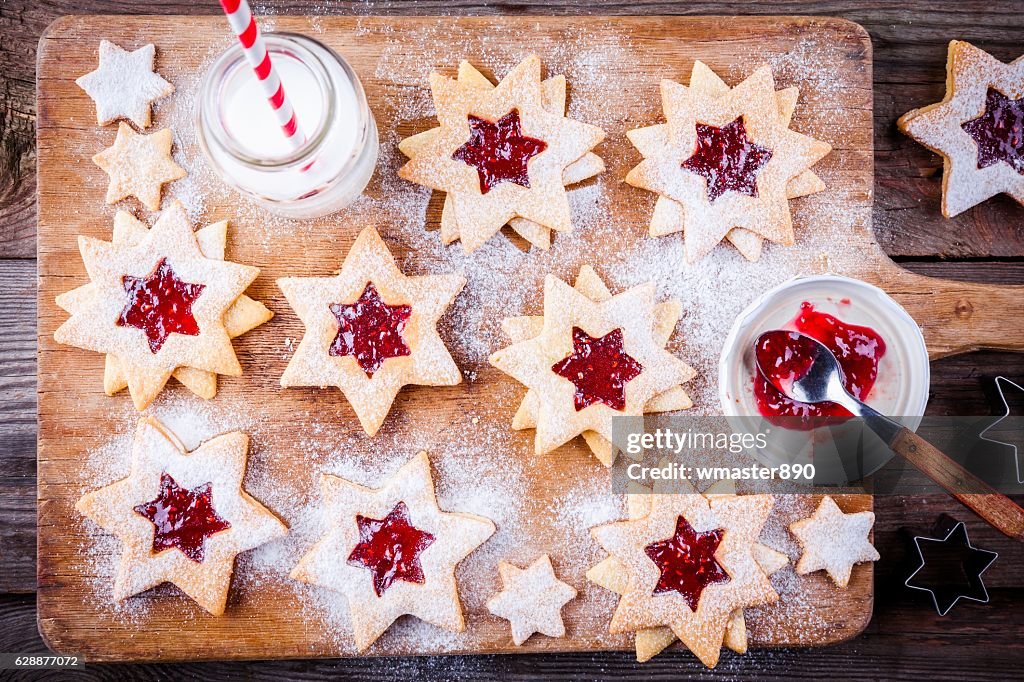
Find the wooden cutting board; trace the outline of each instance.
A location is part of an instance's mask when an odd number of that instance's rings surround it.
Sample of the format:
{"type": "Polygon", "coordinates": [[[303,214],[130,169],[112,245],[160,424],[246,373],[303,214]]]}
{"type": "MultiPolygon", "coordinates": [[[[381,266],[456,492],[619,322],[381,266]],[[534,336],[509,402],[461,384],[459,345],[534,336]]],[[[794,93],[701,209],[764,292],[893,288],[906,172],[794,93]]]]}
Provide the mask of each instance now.
{"type": "MultiPolygon", "coordinates": [[[[429,629],[401,622],[369,654],[484,653],[628,648],[632,640],[605,632],[615,599],[583,578],[584,569],[602,556],[585,535],[589,511],[580,481],[606,486],[607,473],[576,443],[541,461],[531,456],[530,433],[505,432],[523,390],[463,347],[472,330],[443,329],[470,381],[447,389],[406,388],[377,439],[364,439],[337,390],[280,390],[278,380],[302,328],[273,283],[279,276],[327,274],[336,269],[358,229],[375,223],[410,273],[430,268],[430,250],[422,247],[423,224],[436,229],[440,204],[397,180],[397,141],[434,124],[425,75],[434,68],[452,74],[460,58],[498,74],[532,51],[543,57],[549,74],[567,73],[572,106],[600,115],[609,137],[597,150],[609,165],[603,178],[589,185],[617,229],[596,231],[587,245],[560,261],[557,274],[569,280],[585,261],[598,266],[642,241],[654,198],[620,181],[639,157],[625,139],[623,131],[662,120],[657,83],[665,76],[685,83],[694,59],[702,59],[733,84],[768,60],[781,86],[797,85],[802,92],[793,127],[818,132],[835,147],[820,167],[848,246],[860,256],[855,264],[822,262],[814,266],[868,279],[888,289],[922,323],[933,357],[981,347],[1022,349],[1021,290],[927,279],[901,271],[876,245],[871,228],[873,170],[871,44],[865,30],[845,20],[787,17],[737,18],[646,17],[470,17],[273,18],[264,28],[308,33],[346,56],[362,80],[382,134],[381,164],[367,191],[373,207],[299,225],[283,224],[248,206],[207,175],[171,188],[203,223],[230,218],[228,257],[263,269],[249,293],[276,312],[274,321],[235,341],[246,376],[221,380],[220,393],[208,406],[172,387],[164,399],[229,413],[247,411],[246,424],[257,422],[248,488],[297,530],[303,522],[289,515],[291,498],[315,499],[314,481],[326,459],[312,451],[331,443],[355,444],[347,455],[363,463],[386,461],[385,473],[421,447],[440,452],[484,429],[496,436],[465,454],[436,456],[435,470],[447,508],[458,509],[465,499],[442,491],[466,484],[464,473],[482,465],[521,470],[522,487],[514,491],[515,522],[509,522],[497,487],[492,517],[499,519],[495,550],[468,559],[459,571],[469,630],[459,637],[434,636],[429,629]],[[533,637],[523,648],[512,648],[507,623],[488,615],[482,602],[498,588],[495,563],[506,558],[522,565],[547,550],[561,576],[583,592],[565,611],[567,638],[533,637]]],[[[127,395],[108,398],[101,389],[102,357],[53,343],[52,333],[64,318],[53,297],[85,281],[75,235],[109,238],[113,209],[102,204],[107,178],[88,159],[113,141],[114,127],[97,128],[92,104],[73,80],[95,67],[98,40],[105,37],[131,49],[152,41],[158,48],[158,71],[179,89],[156,109],[155,127],[174,126],[179,154],[195,163],[199,154],[189,127],[197,80],[214,57],[232,43],[221,17],[67,17],[49,26],[38,53],[39,480],[38,601],[40,629],[52,649],[93,660],[208,659],[351,655],[352,649],[331,610],[283,579],[251,580],[252,562],[240,560],[226,616],[211,618],[168,588],[138,598],[146,607],[117,612],[109,607],[109,556],[117,550],[72,509],[81,492],[113,479],[95,470],[114,433],[130,429],[133,416],[127,395]]],[[[846,591],[838,591],[820,574],[798,579],[799,599],[747,614],[753,646],[820,645],[850,639],[866,627],[872,608],[872,568],[861,564],[846,591]]],[[[543,276],[530,256],[520,272],[502,287],[543,276]]],[[[539,313],[539,288],[525,293],[522,313],[539,313]]],[[[863,497],[843,500],[847,509],[869,509],[872,501],[863,497]]],[[[798,234],[814,225],[797,215],[798,234]]],[[[151,221],[138,204],[122,206],[151,221]]],[[[557,238],[551,253],[572,245],[557,238]]]]}

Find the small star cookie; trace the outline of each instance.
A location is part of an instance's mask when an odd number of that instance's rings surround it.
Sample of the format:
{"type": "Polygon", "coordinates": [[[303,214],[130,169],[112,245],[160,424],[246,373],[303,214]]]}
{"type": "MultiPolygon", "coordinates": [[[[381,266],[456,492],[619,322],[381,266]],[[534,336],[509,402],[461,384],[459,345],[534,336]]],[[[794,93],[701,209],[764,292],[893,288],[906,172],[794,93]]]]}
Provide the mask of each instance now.
{"type": "Polygon", "coordinates": [[[302,558],[290,575],[296,580],[325,587],[344,594],[349,603],[355,646],[362,653],[400,617],[408,614],[455,633],[466,629],[455,577],[456,566],[495,532],[495,525],[488,519],[470,514],[441,511],[437,504],[428,456],[422,451],[386,480],[382,488],[372,489],[326,473],[319,477],[328,531],[302,558]]]}
{"type": "Polygon", "coordinates": [[[533,634],[539,632],[550,637],[564,637],[565,629],[561,614],[562,607],[577,596],[577,590],[556,578],[549,556],[544,554],[524,570],[506,562],[500,562],[498,567],[503,589],[486,603],[487,607],[492,614],[510,621],[514,645],[520,646],[533,634]]]}
{"type": "MultiPolygon", "coordinates": [[[[602,159],[592,152],[587,152],[583,157],[566,167],[563,173],[563,184],[569,186],[584,181],[606,170],[602,159]]],[[[532,245],[544,250],[550,247],[551,229],[522,217],[515,217],[508,222],[509,227],[532,245]]],[[[564,115],[567,104],[566,78],[560,75],[542,81],[542,99],[545,108],[564,115]]],[[[447,245],[460,238],[451,198],[446,194],[442,207],[440,230],[442,242],[447,245]]],[[[490,80],[468,62],[464,61],[459,64],[457,80],[489,91],[495,87],[490,80]]],[[[425,144],[441,131],[440,127],[428,130],[405,139],[399,145],[399,149],[408,157],[414,157],[425,144]]]]}
{"type": "Polygon", "coordinates": [[[657,193],[671,201],[658,201],[651,225],[652,237],[684,230],[687,262],[694,263],[707,254],[726,236],[750,259],[755,260],[760,256],[760,238],[790,246],[795,241],[788,199],[819,191],[824,187],[816,175],[806,175],[809,168],[831,150],[830,145],[788,129],[797,92],[791,89],[776,92],[770,67],[764,66],[731,90],[704,64],[696,61],[689,88],[666,79],[661,82],[661,94],[667,123],[629,132],[628,137],[646,158],[625,177],[629,184],[657,193]]]}
{"type": "Polygon", "coordinates": [[[618,560],[629,576],[609,627],[613,634],[667,626],[709,668],[717,664],[729,624],[737,610],[772,603],[778,599],[766,573],[754,558],[754,548],[774,503],[772,495],[713,496],[709,498],[698,494],[688,482],[679,482],[671,489],[664,485],[656,486],[647,515],[638,518],[602,525],[591,529],[592,536],[610,555],[618,560]]]}
{"type": "MultiPolygon", "coordinates": [[[[518,217],[551,230],[570,231],[571,217],[565,186],[567,168],[587,155],[604,137],[602,129],[567,118],[556,90],[565,86],[558,81],[546,88],[542,83],[540,58],[532,55],[511,70],[497,86],[487,88],[466,68],[457,80],[431,73],[430,82],[440,125],[412,143],[403,143],[402,148],[411,158],[399,171],[400,177],[446,193],[451,203],[442,238],[460,239],[466,252],[475,251],[509,222],[518,217]]],[[[530,225],[520,224],[522,231],[535,230],[530,225]]]]}
{"type": "Polygon", "coordinates": [[[946,97],[940,102],[911,111],[898,118],[897,125],[900,130],[921,144],[943,157],[942,213],[946,217],[952,217],[1000,193],[1005,193],[1024,205],[1024,55],[1007,65],[967,42],[954,40],[948,44],[946,97]]]}
{"type": "Polygon", "coordinates": [[[362,230],[346,257],[338,275],[331,277],[298,277],[278,279],[278,284],[307,331],[280,380],[283,387],[336,385],[347,398],[367,434],[374,435],[383,423],[399,390],[406,385],[446,386],[461,383],[461,375],[437,331],[437,321],[465,285],[466,279],[458,275],[406,276],[400,271],[386,244],[373,227],[362,230]]]}
{"type": "MultiPolygon", "coordinates": [[[[224,319],[229,336],[233,339],[268,321],[273,317],[273,313],[262,304],[242,294],[226,312],[224,319]]],[[[217,374],[185,366],[174,369],[172,376],[193,393],[205,399],[212,399],[217,393],[217,374]]],[[[223,260],[226,247],[228,221],[221,221],[202,228],[195,232],[201,251],[205,257],[223,260]]],[[[147,234],[149,227],[125,211],[118,211],[114,219],[113,244],[134,245],[147,234]]],[[[106,394],[112,396],[128,387],[128,378],[117,355],[107,354],[105,358],[104,387],[106,394]]],[[[94,289],[91,284],[85,284],[56,298],[56,303],[67,312],[73,314],[87,304],[86,299],[94,294],[94,289]]]]}
{"type": "MultiPolygon", "coordinates": [[[[577,436],[592,432],[604,440],[587,439],[606,464],[610,465],[612,418],[618,415],[642,416],[652,401],[671,391],[667,399],[683,405],[676,390],[696,374],[693,369],[663,349],[667,340],[661,320],[670,319],[677,313],[654,304],[654,284],[642,285],[615,296],[605,295],[604,283],[587,290],[594,299],[549,274],[545,283],[544,317],[539,327],[533,318],[515,318],[505,327],[513,330],[513,337],[524,339],[492,355],[489,362],[531,389],[524,401],[523,421],[536,425],[535,449],[538,454],[548,453],[577,436]]],[[[591,279],[591,273],[581,271],[581,278],[591,279]]]]}
{"type": "Polygon", "coordinates": [[[105,125],[122,118],[130,120],[142,130],[150,126],[152,102],[174,92],[174,86],[154,72],[155,46],[150,43],[130,53],[108,40],[101,40],[99,50],[99,65],[97,69],[79,78],[75,82],[95,101],[98,125],[105,125]]]}
{"type": "MultiPolygon", "coordinates": [[[[115,356],[120,373],[104,378],[109,389],[126,379],[135,408],[141,411],[149,406],[178,368],[187,367],[206,372],[236,376],[242,371],[232,347],[228,321],[236,332],[265,315],[261,306],[240,297],[258,274],[260,269],[226,261],[212,248],[213,259],[205,254],[180,202],[174,202],[144,234],[135,227],[122,228],[127,235],[112,242],[81,236],[78,244],[90,279],[88,288],[80,287],[57,298],[57,304],[72,314],[53,334],[56,342],[115,356]]],[[[217,241],[212,233],[204,239],[217,241]]]]}
{"type": "MultiPolygon", "coordinates": [[[[612,555],[587,571],[587,578],[598,585],[621,595],[627,590],[629,579],[628,572],[621,562],[612,555]]],[[[668,626],[638,630],[635,636],[635,647],[638,662],[646,662],[676,641],[676,636],[668,626]]],[[[724,646],[737,653],[746,653],[748,649],[746,626],[743,609],[737,609],[731,615],[725,631],[724,646]]],[[[756,562],[767,575],[771,576],[790,562],[786,555],[757,542],[753,547],[753,555],[756,562]]],[[[627,495],[627,505],[628,515],[631,520],[642,518],[650,512],[650,490],[641,486],[632,486],[634,492],[627,495]]],[[[702,494],[709,500],[735,494],[733,486],[727,481],[715,484],[702,494]]]]}
{"type": "Polygon", "coordinates": [[[153,417],[140,418],[133,442],[130,476],[85,495],[75,504],[78,511],[121,540],[123,548],[113,588],[113,596],[117,602],[168,581],[175,585],[214,616],[224,612],[236,555],[287,534],[287,527],[242,488],[250,439],[242,432],[231,432],[208,440],[193,452],[187,452],[178,439],[153,417]]]}
{"type": "Polygon", "coordinates": [[[150,211],[159,211],[163,185],[186,176],[187,172],[171,159],[172,135],[170,129],[164,129],[148,135],[136,133],[130,126],[122,122],[118,128],[117,136],[113,145],[93,157],[93,162],[107,173],[110,179],[106,196],[106,204],[112,204],[133,195],[150,211]]]}
{"type": "Polygon", "coordinates": [[[797,573],[801,575],[824,569],[838,587],[845,588],[849,582],[853,566],[858,563],[876,561],[881,557],[870,542],[869,535],[875,519],[873,512],[843,513],[831,496],[824,496],[813,516],[790,524],[790,530],[800,543],[803,552],[796,567],[797,573]]]}

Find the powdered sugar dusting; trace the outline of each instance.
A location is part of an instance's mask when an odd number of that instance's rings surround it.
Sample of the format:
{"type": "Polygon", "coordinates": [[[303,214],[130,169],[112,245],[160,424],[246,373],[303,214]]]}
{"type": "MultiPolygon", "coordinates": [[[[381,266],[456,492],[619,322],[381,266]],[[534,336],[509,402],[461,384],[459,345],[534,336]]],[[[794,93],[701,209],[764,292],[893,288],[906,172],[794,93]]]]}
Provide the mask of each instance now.
{"type": "MultiPolygon", "coordinates": [[[[484,612],[483,603],[499,589],[498,561],[524,566],[542,553],[550,553],[558,577],[581,592],[564,610],[570,638],[596,647],[628,647],[631,639],[606,632],[617,596],[586,582],[584,572],[603,557],[588,528],[626,516],[620,498],[612,495],[608,473],[581,447],[567,447],[539,459],[532,451],[532,433],[510,432],[509,421],[525,390],[487,365],[488,355],[509,342],[499,327],[503,317],[540,313],[543,278],[550,272],[571,283],[582,264],[592,263],[614,292],[654,280],[660,299],[679,298],[685,311],[668,348],[700,371],[687,387],[701,413],[718,412],[715,363],[735,315],[762,291],[795,276],[829,271],[856,276],[869,265],[859,248],[871,215],[863,200],[852,199],[843,167],[828,158],[814,168],[830,189],[792,203],[798,244],[790,248],[767,245],[759,263],[748,263],[732,247],[722,246],[694,266],[685,264],[681,234],[654,239],[645,236],[654,197],[620,182],[641,157],[624,139],[625,130],[657,122],[655,82],[626,87],[625,67],[658,56],[620,32],[595,45],[588,30],[564,28],[538,50],[548,75],[565,74],[569,83],[569,116],[604,127],[609,138],[595,150],[607,163],[607,172],[570,190],[574,232],[556,235],[550,251],[523,250],[520,243],[499,236],[468,257],[459,245],[443,246],[436,231],[437,207],[428,190],[399,179],[399,140],[436,124],[426,78],[434,68],[453,74],[465,47],[439,27],[402,30],[367,19],[357,34],[386,38],[375,68],[363,73],[381,131],[380,162],[367,193],[342,213],[299,223],[274,216],[220,182],[197,148],[193,121],[200,76],[232,39],[210,46],[195,74],[173,79],[178,93],[156,105],[157,123],[175,130],[175,159],[190,175],[168,186],[167,195],[182,201],[196,224],[232,218],[231,245],[247,263],[266,264],[270,275],[326,275],[336,270],[357,231],[370,224],[378,228],[408,275],[459,272],[469,281],[439,327],[467,381],[451,389],[406,389],[375,439],[365,437],[337,390],[294,389],[281,393],[277,381],[301,328],[264,328],[243,377],[224,381],[217,399],[205,403],[177,389],[166,390],[150,410],[190,447],[218,433],[238,429],[253,437],[245,489],[289,524],[289,535],[238,557],[228,612],[272,618],[300,617],[311,645],[295,655],[354,654],[346,600],[340,595],[289,579],[288,572],[324,531],[317,480],[325,472],[375,487],[419,450],[430,453],[440,508],[492,518],[499,531],[460,565],[457,574],[469,629],[454,634],[409,618],[400,621],[371,649],[371,653],[440,653],[506,645],[508,625],[484,612]],[[315,272],[273,272],[282,245],[332,246],[335,260],[319,259],[315,272]],[[428,58],[408,45],[432,45],[428,58]]],[[[809,38],[803,47],[768,58],[782,87],[814,80],[818,95],[808,101],[805,85],[793,127],[842,148],[852,108],[822,105],[835,56],[809,38]]],[[[772,578],[783,600],[774,606],[748,611],[750,626],[758,642],[798,626],[812,636],[829,626],[804,596],[806,580],[788,567],[772,578]]],[[[113,431],[84,456],[79,485],[83,493],[125,475],[136,416],[125,398],[110,399],[113,431]]],[[[81,521],[85,545],[81,569],[97,603],[108,604],[120,543],[81,521]]],[[[159,588],[115,607],[103,606],[105,617],[124,627],[146,626],[154,602],[186,620],[203,614],[170,588],[159,588]]],[[[474,41],[473,63],[486,73],[502,75],[529,53],[520,37],[500,28],[474,41]]],[[[785,526],[802,511],[797,496],[783,496],[763,535],[763,542],[795,559],[800,554],[785,526]]]]}

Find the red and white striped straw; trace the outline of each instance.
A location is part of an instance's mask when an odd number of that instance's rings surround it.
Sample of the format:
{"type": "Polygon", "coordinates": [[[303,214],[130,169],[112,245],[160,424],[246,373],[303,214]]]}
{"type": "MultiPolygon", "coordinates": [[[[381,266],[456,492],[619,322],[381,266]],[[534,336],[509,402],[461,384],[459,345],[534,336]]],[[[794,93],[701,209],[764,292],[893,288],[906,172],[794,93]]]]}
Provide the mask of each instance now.
{"type": "Polygon", "coordinates": [[[286,96],[283,85],[273,65],[261,33],[255,21],[247,0],[219,0],[232,29],[238,37],[247,60],[253,68],[257,79],[265,94],[285,137],[294,150],[306,140],[299,128],[294,109],[286,96]]]}

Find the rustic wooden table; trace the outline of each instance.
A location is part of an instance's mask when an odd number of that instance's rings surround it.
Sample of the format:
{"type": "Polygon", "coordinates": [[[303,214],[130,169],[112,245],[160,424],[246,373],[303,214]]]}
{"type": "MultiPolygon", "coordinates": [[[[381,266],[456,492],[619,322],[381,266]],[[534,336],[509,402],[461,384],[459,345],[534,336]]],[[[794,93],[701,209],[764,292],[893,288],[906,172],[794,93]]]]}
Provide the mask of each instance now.
{"type": "MultiPolygon", "coordinates": [[[[316,679],[339,674],[358,679],[503,679],[708,676],[783,678],[798,677],[972,679],[1019,679],[1024,649],[1019,633],[1024,625],[1024,572],[1019,545],[999,535],[948,498],[940,495],[919,498],[878,497],[875,541],[883,557],[876,567],[875,617],[861,638],[827,649],[759,650],[742,657],[726,656],[715,673],[707,673],[688,653],[667,653],[640,667],[629,654],[483,657],[88,667],[82,677],[149,679],[173,677],[275,679],[288,676],[316,679]],[[936,616],[927,595],[904,588],[909,548],[901,527],[925,531],[941,511],[966,520],[973,541],[1002,555],[985,576],[991,604],[960,603],[945,619],[936,616]]],[[[1008,0],[966,1],[939,4],[925,0],[889,2],[687,3],[590,0],[586,10],[596,13],[813,14],[842,16],[862,24],[871,33],[874,49],[876,179],[874,225],[883,248],[907,268],[925,274],[991,283],[1024,283],[1024,209],[1002,196],[948,221],[938,213],[940,160],[895,131],[895,118],[908,110],[943,96],[946,44],[951,38],[968,39],[1006,62],[1024,53],[1024,2],[1008,0]]],[[[131,12],[142,7],[147,13],[185,14],[197,11],[191,2],[129,3],[112,0],[3,0],[0,4],[0,652],[43,652],[45,648],[37,633],[35,610],[35,242],[35,54],[37,41],[47,23],[64,14],[131,12]]],[[[986,415],[996,412],[992,376],[1024,377],[1024,354],[981,352],[934,362],[929,414],[986,415]]],[[[560,6],[528,0],[508,4],[481,5],[461,0],[363,3],[266,0],[254,3],[259,14],[392,13],[575,13],[575,1],[560,6]]],[[[214,13],[217,5],[210,1],[199,10],[214,13]]]]}

